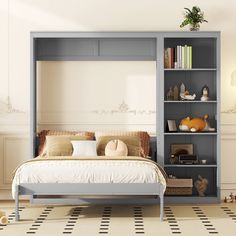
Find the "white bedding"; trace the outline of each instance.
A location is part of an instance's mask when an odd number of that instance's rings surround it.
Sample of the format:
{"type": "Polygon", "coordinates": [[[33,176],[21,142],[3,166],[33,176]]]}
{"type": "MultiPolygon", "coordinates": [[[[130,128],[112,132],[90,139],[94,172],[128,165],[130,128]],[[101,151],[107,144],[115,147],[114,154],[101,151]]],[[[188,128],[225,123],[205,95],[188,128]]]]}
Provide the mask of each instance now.
{"type": "Polygon", "coordinates": [[[26,162],[18,168],[15,174],[12,185],[12,193],[14,197],[15,186],[24,183],[161,183],[166,188],[166,181],[160,170],[157,170],[156,165],[152,162],[128,160],[86,160],[81,161],[75,160],[63,160],[65,161],[55,160],[53,161],[46,160],[38,162],[26,162]]]}

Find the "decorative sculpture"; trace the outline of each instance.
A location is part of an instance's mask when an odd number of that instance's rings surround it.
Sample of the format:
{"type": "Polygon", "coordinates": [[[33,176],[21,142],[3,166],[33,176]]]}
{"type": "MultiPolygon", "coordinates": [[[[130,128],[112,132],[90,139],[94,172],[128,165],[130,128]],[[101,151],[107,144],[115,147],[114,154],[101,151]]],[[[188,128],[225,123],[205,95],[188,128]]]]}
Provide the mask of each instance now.
{"type": "Polygon", "coordinates": [[[211,131],[211,132],[215,131],[215,128],[211,128],[208,121],[209,116],[206,114],[205,113],[204,117],[197,117],[193,118],[187,117],[181,120],[179,127],[180,130],[184,132],[188,131],[195,132],[199,132],[203,131],[207,132],[211,131]]]}
{"type": "Polygon", "coordinates": [[[205,193],[207,189],[208,184],[208,180],[207,179],[202,177],[203,176],[198,175],[198,180],[195,181],[194,185],[198,192],[199,196],[204,197],[205,195],[205,193]]]}
{"type": "Polygon", "coordinates": [[[209,89],[206,85],[202,88],[202,92],[201,101],[208,101],[209,99],[209,89]]]}

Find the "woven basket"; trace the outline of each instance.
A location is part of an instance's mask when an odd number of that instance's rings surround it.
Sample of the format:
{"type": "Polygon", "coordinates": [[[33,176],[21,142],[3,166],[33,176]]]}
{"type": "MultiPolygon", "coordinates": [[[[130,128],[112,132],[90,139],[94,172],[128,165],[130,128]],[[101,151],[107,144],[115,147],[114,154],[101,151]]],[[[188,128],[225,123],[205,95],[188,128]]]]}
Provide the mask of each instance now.
{"type": "Polygon", "coordinates": [[[167,179],[167,189],[166,187],[165,195],[192,195],[193,181],[192,179],[180,179],[176,178],[178,179],[167,179]]]}
{"type": "Polygon", "coordinates": [[[165,195],[192,195],[192,187],[167,187],[165,193],[165,195]]]}

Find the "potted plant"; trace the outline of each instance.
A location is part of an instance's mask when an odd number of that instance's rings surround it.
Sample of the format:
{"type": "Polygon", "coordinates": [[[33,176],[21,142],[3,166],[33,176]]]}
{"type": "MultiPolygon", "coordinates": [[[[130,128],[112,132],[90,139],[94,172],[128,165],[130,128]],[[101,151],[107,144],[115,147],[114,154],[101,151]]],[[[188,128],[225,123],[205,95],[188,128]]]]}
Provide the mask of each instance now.
{"type": "Polygon", "coordinates": [[[191,11],[189,8],[183,8],[187,11],[184,14],[184,18],[185,18],[183,22],[182,22],[180,26],[181,28],[187,25],[190,25],[190,31],[198,31],[200,28],[200,23],[207,22],[209,22],[208,21],[204,19],[204,14],[199,7],[195,6],[193,6],[191,11]]]}

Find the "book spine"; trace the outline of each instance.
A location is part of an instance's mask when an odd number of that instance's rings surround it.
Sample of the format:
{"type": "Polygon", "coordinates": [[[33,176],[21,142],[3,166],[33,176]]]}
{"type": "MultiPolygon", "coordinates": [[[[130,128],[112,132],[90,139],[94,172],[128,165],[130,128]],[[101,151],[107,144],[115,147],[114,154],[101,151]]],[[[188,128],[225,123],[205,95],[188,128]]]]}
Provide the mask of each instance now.
{"type": "Polygon", "coordinates": [[[188,68],[189,70],[190,66],[190,48],[191,47],[187,46],[187,59],[186,68],[188,68]]]}
{"type": "Polygon", "coordinates": [[[178,46],[178,68],[181,68],[181,46],[178,46]]]}
{"type": "Polygon", "coordinates": [[[189,47],[189,51],[190,63],[189,68],[192,69],[192,46],[189,47]]]}
{"type": "Polygon", "coordinates": [[[177,57],[177,47],[175,47],[174,50],[174,68],[178,68],[177,57]]]}
{"type": "Polygon", "coordinates": [[[182,50],[182,67],[180,68],[184,68],[184,63],[185,65],[184,58],[184,46],[180,47],[182,48],[181,52],[182,50]]]}
{"type": "Polygon", "coordinates": [[[174,68],[174,48],[171,48],[171,68],[174,68]]]}
{"type": "Polygon", "coordinates": [[[176,63],[178,69],[179,67],[179,47],[177,44],[176,51],[176,63]]]}
{"type": "Polygon", "coordinates": [[[164,68],[168,68],[168,50],[166,47],[164,50],[164,68]]]}
{"type": "Polygon", "coordinates": [[[179,68],[182,68],[182,46],[179,46],[179,68]]]}
{"type": "Polygon", "coordinates": [[[168,67],[166,68],[171,68],[171,48],[168,48],[168,67]]]}
{"type": "Polygon", "coordinates": [[[184,68],[187,68],[187,45],[185,45],[184,48],[184,68]]]}

